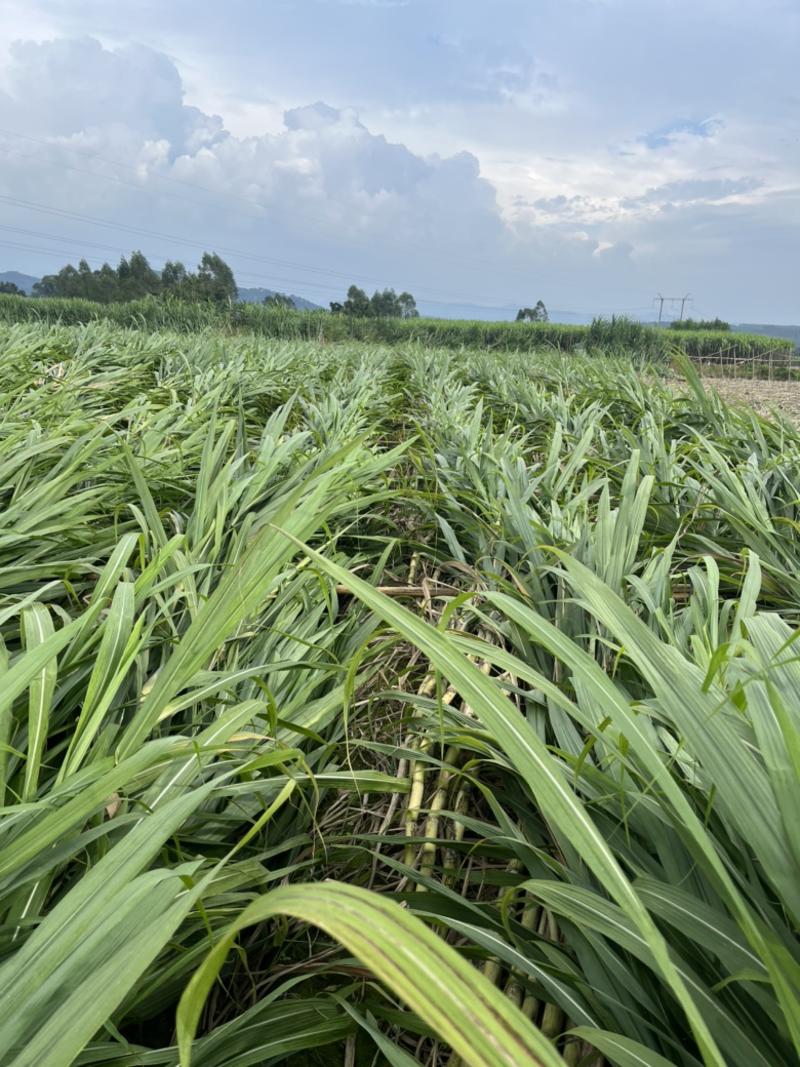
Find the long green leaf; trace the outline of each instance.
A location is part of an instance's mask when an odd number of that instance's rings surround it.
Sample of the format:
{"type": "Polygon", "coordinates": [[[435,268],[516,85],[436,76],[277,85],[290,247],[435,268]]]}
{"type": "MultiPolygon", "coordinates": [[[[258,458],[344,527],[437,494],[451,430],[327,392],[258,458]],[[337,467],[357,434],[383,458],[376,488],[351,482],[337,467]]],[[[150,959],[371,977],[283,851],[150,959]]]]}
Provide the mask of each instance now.
{"type": "Polygon", "coordinates": [[[552,1046],[493,985],[421,922],[396,904],[361,888],[330,881],[322,884],[281,887],[252,903],[233,924],[190,981],[182,997],[177,1016],[178,1040],[183,1067],[190,1066],[192,1041],[206,997],[239,930],[284,913],[317,925],[337,939],[412,1008],[469,1066],[522,1067],[537,1065],[556,1067],[563,1063],[552,1046]]]}
{"type": "Polygon", "coordinates": [[[486,728],[490,730],[523,776],[548,818],[553,821],[643,934],[662,973],[683,1007],[707,1063],[722,1066],[724,1061],[690,992],[671,961],[665,942],[586,810],[565,782],[562,771],[554,763],[546,747],[527,722],[486,676],[457,651],[447,637],[418,619],[409,611],[378,592],[370,585],[306,546],[305,551],[323,571],[347,587],[396,630],[420,648],[458,691],[486,728]]]}

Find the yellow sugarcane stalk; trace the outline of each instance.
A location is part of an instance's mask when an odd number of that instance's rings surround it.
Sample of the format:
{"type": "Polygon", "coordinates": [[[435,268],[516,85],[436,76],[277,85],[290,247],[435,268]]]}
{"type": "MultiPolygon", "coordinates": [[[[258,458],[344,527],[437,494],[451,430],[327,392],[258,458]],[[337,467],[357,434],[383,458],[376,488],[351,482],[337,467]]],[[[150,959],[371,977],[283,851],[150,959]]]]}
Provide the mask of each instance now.
{"type": "MultiPolygon", "coordinates": [[[[436,790],[430,804],[428,817],[426,821],[424,835],[426,839],[422,846],[420,858],[420,872],[428,877],[434,870],[437,848],[436,841],[439,835],[440,812],[445,806],[449,786],[454,772],[449,769],[457,760],[460,750],[454,746],[450,746],[445,753],[444,762],[447,766],[440,769],[436,790]]],[[[424,890],[424,886],[418,883],[417,890],[424,890]]]]}
{"type": "MultiPolygon", "coordinates": [[[[406,811],[405,828],[406,838],[416,837],[417,825],[423,805],[427,764],[425,760],[415,760],[411,770],[411,787],[406,811]]],[[[429,675],[418,691],[419,695],[431,696],[436,687],[436,675],[429,675]]],[[[413,866],[416,858],[417,846],[410,840],[406,847],[404,860],[407,866],[413,866]]],[[[433,745],[430,737],[424,737],[416,746],[420,754],[427,754],[433,745]]],[[[442,698],[442,703],[449,705],[456,696],[455,689],[449,688],[442,698]]]]}
{"type": "MultiPolygon", "coordinates": [[[[440,812],[445,806],[448,788],[453,774],[449,767],[455,764],[461,751],[453,745],[446,752],[443,762],[448,765],[440,769],[436,790],[429,807],[429,814],[425,829],[425,840],[421,852],[421,871],[429,875],[434,869],[437,849],[436,840],[439,836],[440,812]]],[[[442,704],[449,705],[456,696],[456,691],[450,686],[442,699],[442,704]]],[[[424,795],[424,769],[423,771],[416,815],[417,819],[424,795]]],[[[482,662],[479,669],[486,675],[491,671],[491,663],[482,662]]],[[[468,715],[473,714],[468,706],[464,705],[463,712],[468,715]]],[[[411,799],[408,808],[411,810],[411,799]]],[[[416,783],[412,783],[412,795],[413,788],[416,783]]],[[[473,663],[473,657],[469,657],[473,663]]]]}
{"type": "MultiPolygon", "coordinates": [[[[444,853],[443,862],[443,881],[448,884],[452,882],[456,873],[457,853],[455,849],[446,848],[444,853]]],[[[458,788],[454,802],[453,809],[456,814],[464,814],[468,809],[469,787],[462,783],[458,788]]],[[[460,843],[463,839],[465,828],[462,821],[455,819],[453,825],[453,842],[460,843]]]]}
{"type": "MultiPolygon", "coordinates": [[[[527,1017],[532,1018],[534,1013],[538,1008],[538,1001],[527,996],[523,1002],[522,974],[516,969],[512,969],[506,988],[506,993],[513,1002],[525,1012],[526,1004],[531,1012],[527,1017]]],[[[524,905],[520,919],[520,923],[526,930],[534,931],[539,923],[541,910],[540,906],[530,901],[524,905]]],[[[521,870],[521,864],[517,865],[521,870]]]]}
{"type": "MultiPolygon", "coordinates": [[[[564,1014],[560,1007],[552,1003],[548,1003],[545,1007],[542,1017],[540,1028],[545,1036],[553,1040],[561,1033],[564,1027],[564,1014]]],[[[545,912],[547,935],[551,941],[557,941],[559,936],[557,925],[553,916],[545,912]]]]}

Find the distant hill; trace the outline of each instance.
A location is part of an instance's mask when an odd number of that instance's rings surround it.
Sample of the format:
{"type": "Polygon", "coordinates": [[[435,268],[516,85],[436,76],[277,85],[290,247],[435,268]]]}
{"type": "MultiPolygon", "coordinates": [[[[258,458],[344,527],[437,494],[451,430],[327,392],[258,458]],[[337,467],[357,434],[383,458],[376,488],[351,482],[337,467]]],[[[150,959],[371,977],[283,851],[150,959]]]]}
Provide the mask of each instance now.
{"type": "MultiPolygon", "coordinates": [[[[238,288],[238,295],[241,302],[248,303],[262,303],[267,296],[275,295],[275,291],[264,288],[238,288]]],[[[294,294],[288,294],[296,309],[303,310],[319,310],[321,306],[294,294]]]]}
{"type": "Polygon", "coordinates": [[[9,282],[14,284],[29,296],[34,284],[40,279],[36,277],[31,276],[15,271],[9,271],[5,272],[0,272],[0,282],[9,282]]]}
{"type": "Polygon", "coordinates": [[[735,329],[745,332],[779,338],[783,338],[791,340],[800,348],[800,325],[745,324],[741,323],[736,325],[735,329]]]}
{"type": "MultiPolygon", "coordinates": [[[[516,306],[495,306],[464,304],[428,304],[423,300],[419,300],[418,305],[421,314],[436,318],[493,321],[509,321],[515,318],[516,306]]],[[[733,330],[792,340],[800,349],[800,325],[787,325],[739,323],[732,325],[733,330]]],[[[12,282],[29,295],[39,278],[13,270],[0,273],[0,282],[12,282]]],[[[594,316],[590,313],[557,311],[551,314],[551,321],[569,324],[589,324],[594,316]]],[[[265,288],[238,288],[239,299],[245,303],[262,303],[267,296],[275,295],[276,291],[265,288]]],[[[295,307],[300,310],[318,310],[324,307],[295,294],[288,294],[295,307]]],[[[645,325],[657,325],[656,321],[646,321],[645,325]]]]}
{"type": "Polygon", "coordinates": [[[483,321],[496,322],[513,320],[519,307],[485,305],[429,302],[421,298],[416,301],[421,316],[426,317],[453,320],[483,321]]]}

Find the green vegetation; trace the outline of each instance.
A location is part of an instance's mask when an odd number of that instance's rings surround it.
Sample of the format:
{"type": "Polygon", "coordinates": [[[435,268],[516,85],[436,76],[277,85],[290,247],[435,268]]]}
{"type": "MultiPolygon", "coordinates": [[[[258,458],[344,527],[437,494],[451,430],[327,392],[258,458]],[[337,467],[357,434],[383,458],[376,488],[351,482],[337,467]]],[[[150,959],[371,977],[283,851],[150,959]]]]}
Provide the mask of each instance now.
{"type": "Polygon", "coordinates": [[[217,254],[204,252],[196,273],[189,272],[182,262],[168,260],[160,273],[152,268],[144,255],[136,250],[129,258],[123,256],[115,269],[105,262],[99,270],[92,270],[85,260],[80,261],[77,268],[67,264],[57,274],[45,276],[33,286],[34,297],[52,297],[83,300],[101,304],[126,303],[149,297],[160,297],[175,301],[228,305],[237,300],[237,288],[232,270],[217,254]]]}
{"type": "Polygon", "coordinates": [[[37,322],[75,325],[106,320],[120,326],[159,330],[164,329],[194,333],[204,328],[238,333],[242,331],[285,340],[359,341],[388,344],[418,344],[440,348],[485,348],[500,351],[530,351],[546,348],[561,352],[598,351],[628,356],[632,352],[650,359],[669,359],[679,350],[693,358],[766,359],[770,352],[786,362],[796,349],[791,340],[752,334],[662,330],[623,318],[597,319],[589,327],[545,322],[496,322],[394,317],[358,317],[321,311],[294,311],[281,303],[217,305],[162,298],[103,305],[88,300],[43,298],[28,300],[0,296],[0,323],[37,322]]]}
{"type": "Polygon", "coordinates": [[[294,309],[294,303],[291,297],[285,293],[275,292],[268,295],[263,299],[263,304],[268,307],[275,308],[294,309]]]}
{"type": "MultiPolygon", "coordinates": [[[[204,252],[196,272],[192,273],[179,261],[167,261],[160,272],[154,269],[141,251],[135,251],[128,257],[122,256],[116,269],[107,262],[93,271],[85,259],[80,259],[77,268],[68,263],[56,274],[45,276],[33,286],[33,296],[112,305],[158,300],[172,304],[179,303],[210,304],[219,309],[229,308],[238,301],[238,289],[232,269],[218,254],[204,252]]],[[[415,298],[408,292],[397,293],[392,289],[378,290],[370,297],[359,287],[351,285],[344,303],[331,302],[330,311],[335,314],[364,319],[418,318],[415,298]]],[[[262,301],[270,309],[294,309],[293,300],[287,295],[276,291],[262,301]]],[[[12,283],[1,283],[0,294],[25,295],[12,283]]]]}
{"type": "MultiPolygon", "coordinates": [[[[800,1049],[799,667],[795,650],[800,614],[800,432],[724,406],[686,367],[687,393],[669,390],[630,357],[313,342],[218,331],[152,333],[101,322],[0,325],[1,461],[4,520],[0,552],[0,1063],[5,1067],[357,1064],[790,1067],[800,1049]]],[[[314,318],[256,308],[303,324],[314,318]]]]}
{"type": "Polygon", "coordinates": [[[383,319],[388,318],[413,319],[419,316],[414,298],[409,292],[396,293],[394,289],[376,290],[371,298],[366,296],[366,292],[355,285],[350,285],[345,302],[331,302],[330,311],[334,314],[364,319],[383,319]]]}
{"type": "Polygon", "coordinates": [[[545,305],[542,300],[538,300],[533,308],[526,307],[519,309],[515,321],[519,322],[523,321],[534,322],[549,322],[549,316],[545,305]]]}
{"type": "Polygon", "coordinates": [[[731,327],[729,323],[717,318],[710,320],[697,320],[689,319],[672,322],[669,326],[674,330],[702,330],[719,332],[730,331],[731,327]]]}

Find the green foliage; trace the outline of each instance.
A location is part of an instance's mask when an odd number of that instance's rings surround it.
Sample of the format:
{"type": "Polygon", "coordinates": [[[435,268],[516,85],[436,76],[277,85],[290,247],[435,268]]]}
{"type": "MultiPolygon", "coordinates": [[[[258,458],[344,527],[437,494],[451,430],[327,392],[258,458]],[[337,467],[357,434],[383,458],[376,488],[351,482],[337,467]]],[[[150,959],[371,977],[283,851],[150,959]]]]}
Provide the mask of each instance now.
{"type": "Polygon", "coordinates": [[[791,340],[752,334],[658,330],[627,319],[597,320],[589,327],[553,323],[493,322],[420,318],[361,318],[322,311],[301,311],[269,305],[200,302],[178,299],[169,291],[163,297],[101,306],[89,300],[40,298],[33,301],[0,296],[0,322],[46,322],[78,325],[103,320],[128,328],[167,329],[191,333],[208,328],[292,340],[359,341],[392,344],[419,344],[444,348],[484,348],[506,352],[548,349],[563,352],[628,353],[646,360],[667,360],[680,350],[694,358],[766,358],[771,351],[785,359],[796,349],[791,340]]]}
{"type": "MultiPolygon", "coordinates": [[[[13,1066],[86,1064],[231,1067],[254,1063],[451,1063],[451,1048],[468,1064],[583,1063],[789,1067],[800,1048],[798,663],[800,432],[724,406],[687,368],[688,390],[680,393],[621,355],[323,344],[206,329],[191,334],[179,308],[155,302],[186,330],[153,334],[106,323],[0,325],[2,540],[0,544],[0,1064],[13,1066]]],[[[257,321],[337,321],[256,307],[257,321]]],[[[201,326],[228,320],[205,307],[201,326]]]]}
{"type": "Polygon", "coordinates": [[[359,287],[353,285],[348,289],[347,298],[343,303],[331,302],[330,307],[331,313],[361,319],[384,319],[388,318],[411,319],[418,317],[415,299],[410,293],[404,292],[398,295],[393,289],[376,290],[371,298],[359,287]]]}
{"type": "Polygon", "coordinates": [[[331,310],[335,313],[340,313],[357,318],[366,318],[370,316],[370,301],[365,292],[360,288],[355,285],[351,285],[348,290],[346,299],[342,305],[331,304],[331,310]]]}
{"type": "Polygon", "coordinates": [[[67,265],[54,275],[47,275],[34,285],[33,295],[40,298],[59,298],[83,300],[104,305],[135,302],[150,297],[163,297],[185,301],[211,303],[224,306],[237,300],[237,290],[233,274],[229,266],[216,254],[204,253],[196,273],[191,274],[181,262],[167,261],[160,274],[152,268],[144,255],[136,250],[129,258],[122,257],[116,269],[106,263],[99,269],[93,271],[85,260],[81,260],[77,268],[67,265]]]}
{"type": "Polygon", "coordinates": [[[300,311],[253,304],[217,305],[179,300],[167,294],[162,298],[100,306],[92,301],[45,299],[24,302],[11,297],[0,297],[0,322],[40,321],[77,324],[106,320],[125,327],[145,326],[151,329],[168,329],[192,332],[206,328],[252,332],[258,335],[295,340],[361,341],[393,344],[416,343],[449,348],[473,347],[507,351],[531,351],[542,347],[567,352],[584,350],[634,353],[648,359],[666,359],[679,349],[696,358],[726,356],[762,357],[771,352],[787,357],[795,348],[790,340],[738,333],[720,334],[703,331],[663,331],[622,320],[598,320],[589,327],[547,323],[512,323],[414,318],[361,318],[318,311],[300,311]]]}
{"type": "Polygon", "coordinates": [[[731,330],[730,324],[718,318],[711,320],[697,320],[689,319],[673,322],[669,325],[672,329],[688,331],[691,330],[701,330],[719,332],[726,332],[731,330]]]}
{"type": "Polygon", "coordinates": [[[636,320],[623,316],[612,316],[611,319],[595,318],[589,327],[587,336],[589,345],[611,351],[634,351],[653,356],[660,354],[664,351],[664,341],[658,331],[636,320]]]}
{"type": "MultiPolygon", "coordinates": [[[[0,466],[4,513],[0,558],[0,1059],[2,1066],[231,1067],[269,1063],[503,1064],[790,1067],[800,1048],[800,895],[798,662],[800,432],[723,405],[686,366],[687,390],[665,389],[646,363],[615,355],[314,342],[211,329],[155,333],[98,322],[71,326],[29,322],[0,326],[0,466]]],[[[310,321],[282,309],[256,308],[260,320],[310,321]]],[[[202,308],[205,325],[229,321],[213,308],[202,308]]]]}
{"type": "Polygon", "coordinates": [[[545,305],[542,300],[538,300],[536,304],[533,308],[521,308],[516,315],[516,322],[526,321],[533,322],[549,322],[549,316],[545,305]]]}
{"type": "Polygon", "coordinates": [[[232,270],[224,260],[215,253],[203,252],[195,280],[190,290],[193,299],[222,306],[229,306],[237,300],[237,287],[232,270]]]}
{"type": "Polygon", "coordinates": [[[15,283],[7,281],[0,281],[0,294],[7,295],[11,295],[24,297],[26,295],[24,291],[18,287],[15,283]]]}
{"type": "Polygon", "coordinates": [[[264,298],[263,303],[266,307],[277,308],[294,309],[294,303],[291,297],[285,294],[278,292],[270,294],[264,298]]]}

